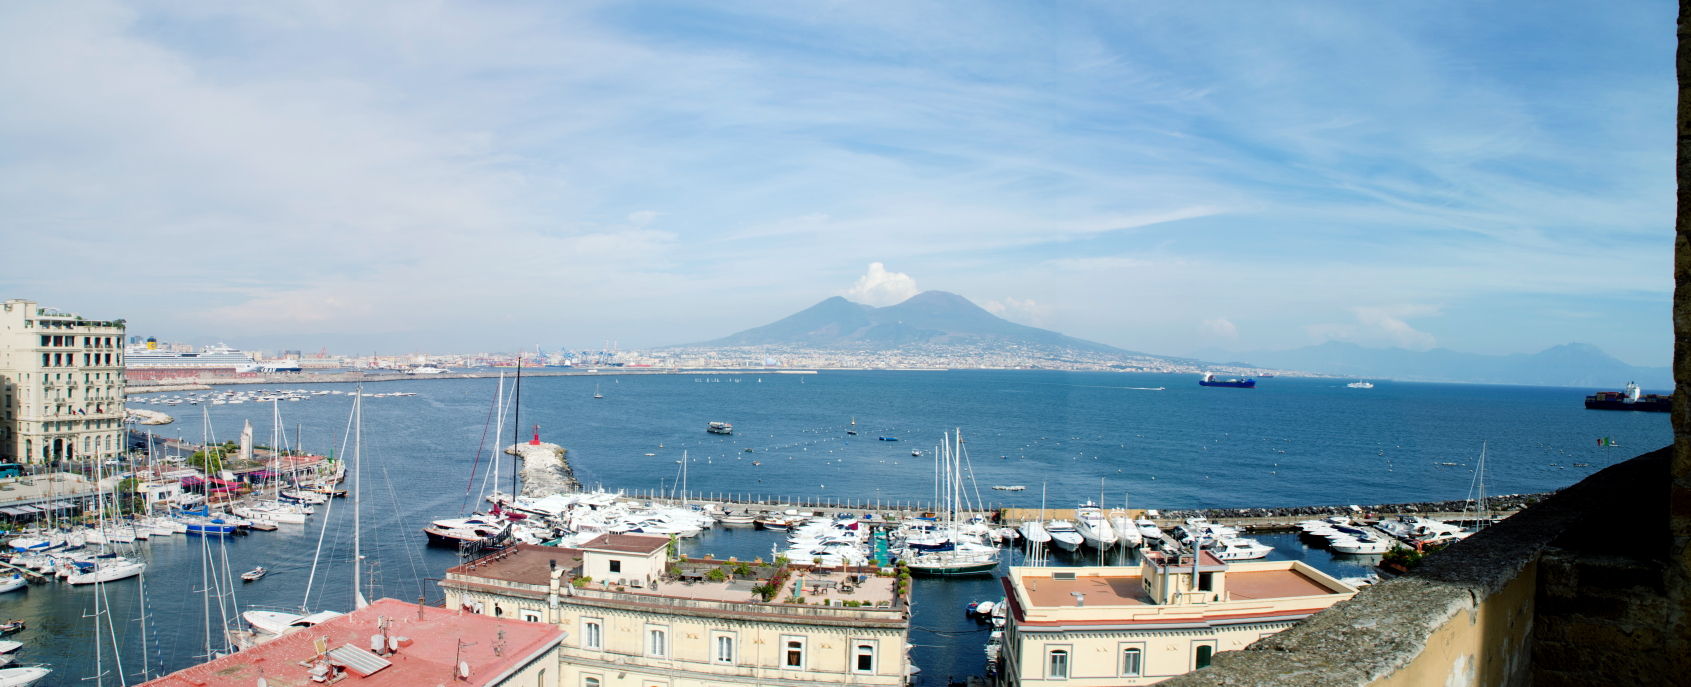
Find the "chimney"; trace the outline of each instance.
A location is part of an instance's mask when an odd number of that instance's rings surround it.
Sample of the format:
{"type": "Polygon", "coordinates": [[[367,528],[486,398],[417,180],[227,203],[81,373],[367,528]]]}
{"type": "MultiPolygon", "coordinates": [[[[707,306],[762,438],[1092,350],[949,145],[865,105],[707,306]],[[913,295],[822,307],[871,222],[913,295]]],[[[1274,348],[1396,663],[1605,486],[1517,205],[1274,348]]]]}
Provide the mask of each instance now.
{"type": "Polygon", "coordinates": [[[1077,602],[1077,607],[1085,607],[1085,594],[1080,592],[1071,592],[1071,595],[1075,597],[1077,602]]]}

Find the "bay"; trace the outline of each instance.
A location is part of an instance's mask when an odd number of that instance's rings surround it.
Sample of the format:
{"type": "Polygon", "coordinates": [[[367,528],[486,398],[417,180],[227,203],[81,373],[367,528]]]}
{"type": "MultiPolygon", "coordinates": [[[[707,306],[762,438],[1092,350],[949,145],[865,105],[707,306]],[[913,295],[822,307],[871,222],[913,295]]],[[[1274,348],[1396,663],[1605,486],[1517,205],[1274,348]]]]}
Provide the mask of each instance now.
{"type": "MultiPolygon", "coordinates": [[[[962,428],[981,499],[999,505],[1038,507],[1042,486],[1052,508],[1104,496],[1105,504],[1157,508],[1262,507],[1461,499],[1467,495],[1482,440],[1488,444],[1488,493],[1526,493],[1561,488],[1601,468],[1671,442],[1667,414],[1584,410],[1585,389],[1383,382],[1368,390],[1345,388],[1347,380],[1272,378],[1249,390],[1198,387],[1190,375],[957,370],[939,372],[847,371],[800,375],[759,372],[524,378],[519,436],[561,444],[584,486],[647,491],[673,490],[684,451],[691,493],[918,503],[933,495],[932,460],[909,454],[939,444],[944,432],[962,428]],[[732,422],[732,437],[704,433],[710,421],[732,422]],[[1026,492],[993,491],[993,485],[1023,485],[1026,492]],[[1597,447],[1603,436],[1620,446],[1597,447]]],[[[476,508],[493,442],[487,422],[496,379],[410,379],[368,385],[365,393],[416,392],[418,396],[365,399],[364,547],[374,572],[359,580],[368,595],[439,600],[433,580],[458,561],[452,550],[425,547],[420,530],[428,520],[476,508]]],[[[337,500],[334,511],[273,532],[208,542],[178,536],[138,547],[150,563],[147,586],[158,642],[149,652],[154,670],[188,667],[203,653],[207,607],[215,630],[223,613],[201,593],[207,559],[237,574],[260,564],[273,574],[253,584],[236,583],[230,613],[255,606],[347,610],[352,601],[347,500],[337,500]],[[308,603],[306,584],[318,535],[324,535],[324,560],[308,603]]],[[[53,663],[55,684],[79,684],[93,673],[93,588],[39,585],[0,598],[0,616],[29,619],[22,661],[53,663]]],[[[931,681],[979,672],[981,642],[957,605],[999,596],[995,580],[919,582],[912,653],[931,681]]],[[[270,444],[270,404],[146,406],[178,416],[157,433],[198,442],[206,416],[216,440],[234,439],[249,421],[260,444],[270,444]]],[[[343,394],[279,404],[284,425],[309,451],[342,454],[350,397],[343,394]]],[[[129,673],[139,669],[137,585],[131,579],[106,587],[129,673]]],[[[684,544],[689,553],[768,555],[772,533],[719,529],[684,544]]],[[[1304,557],[1335,574],[1356,575],[1366,564],[1337,559],[1287,536],[1261,538],[1282,558],[1304,557]]],[[[352,391],[351,384],[310,384],[299,389],[352,391]]],[[[500,455],[501,482],[509,488],[511,459],[500,455]]]]}

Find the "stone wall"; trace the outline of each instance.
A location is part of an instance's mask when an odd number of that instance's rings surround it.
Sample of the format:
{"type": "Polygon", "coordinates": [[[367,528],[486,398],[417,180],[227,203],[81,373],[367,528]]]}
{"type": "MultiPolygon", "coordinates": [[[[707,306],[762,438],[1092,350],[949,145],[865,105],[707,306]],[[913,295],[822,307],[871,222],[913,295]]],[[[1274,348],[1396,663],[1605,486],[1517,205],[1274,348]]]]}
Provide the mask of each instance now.
{"type": "Polygon", "coordinates": [[[1167,685],[1561,685],[1681,684],[1688,676],[1671,670],[1674,637],[1667,556],[1671,544],[1666,523],[1669,489],[1664,479],[1674,452],[1666,448],[1603,470],[1511,518],[1431,556],[1409,574],[1369,587],[1354,597],[1240,651],[1218,653],[1211,667],[1169,680],[1167,685]]]}

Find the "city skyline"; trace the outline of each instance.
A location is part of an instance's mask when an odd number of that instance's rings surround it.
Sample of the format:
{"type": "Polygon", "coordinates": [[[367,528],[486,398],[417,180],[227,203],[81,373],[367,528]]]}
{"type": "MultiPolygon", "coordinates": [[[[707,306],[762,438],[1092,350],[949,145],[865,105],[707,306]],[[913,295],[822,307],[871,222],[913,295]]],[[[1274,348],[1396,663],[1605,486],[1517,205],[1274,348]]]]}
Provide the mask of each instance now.
{"type": "Polygon", "coordinates": [[[1588,342],[1635,366],[1667,363],[1671,185],[1668,181],[1673,36],[1666,3],[1597,8],[1555,4],[1528,16],[1501,4],[1398,8],[1313,4],[1294,7],[980,6],[965,14],[942,6],[570,5],[160,7],[95,3],[0,8],[0,82],[14,106],[0,113],[0,225],[18,256],[91,255],[118,265],[84,274],[43,259],[0,278],[7,296],[130,323],[131,334],[317,350],[506,350],[538,344],[646,348],[707,340],[768,322],[836,294],[869,304],[926,289],[957,293],[1009,320],[1152,355],[1287,349],[1329,341],[1492,354],[1531,353],[1571,341],[1588,342]]]}

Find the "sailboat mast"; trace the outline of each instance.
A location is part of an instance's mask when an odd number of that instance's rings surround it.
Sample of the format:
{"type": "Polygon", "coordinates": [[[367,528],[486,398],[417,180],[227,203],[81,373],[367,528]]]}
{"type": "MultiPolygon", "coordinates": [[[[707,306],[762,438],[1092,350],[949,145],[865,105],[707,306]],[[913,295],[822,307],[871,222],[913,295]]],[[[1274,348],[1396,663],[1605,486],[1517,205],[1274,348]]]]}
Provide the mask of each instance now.
{"type": "Polygon", "coordinates": [[[519,491],[518,484],[518,462],[520,452],[515,448],[520,442],[520,389],[522,377],[522,369],[523,357],[521,352],[519,352],[515,385],[515,397],[513,419],[513,447],[512,490],[509,495],[513,503],[519,491]]]}
{"type": "Polygon", "coordinates": [[[361,545],[361,474],[362,467],[361,448],[362,426],[362,388],[360,385],[354,408],[355,421],[354,438],[354,467],[352,491],[354,528],[354,554],[352,564],[352,576],[355,610],[364,608],[367,604],[360,591],[362,562],[361,545]]]}

